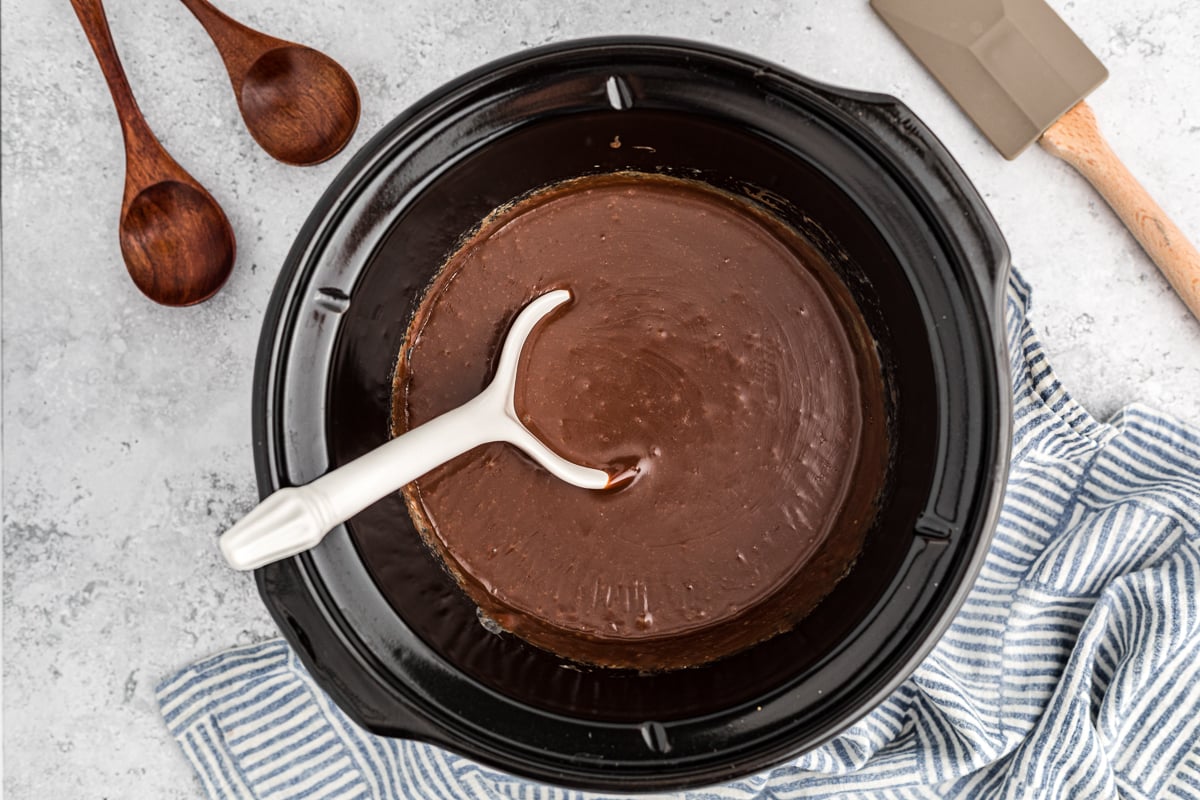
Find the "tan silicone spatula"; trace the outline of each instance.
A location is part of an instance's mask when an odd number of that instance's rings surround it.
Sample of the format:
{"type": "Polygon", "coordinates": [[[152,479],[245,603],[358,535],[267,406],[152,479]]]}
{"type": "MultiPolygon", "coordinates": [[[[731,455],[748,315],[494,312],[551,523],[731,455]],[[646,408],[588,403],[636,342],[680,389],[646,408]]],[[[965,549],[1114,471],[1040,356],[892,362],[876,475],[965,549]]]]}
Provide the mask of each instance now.
{"type": "Polygon", "coordinates": [[[1102,136],[1084,98],[1107,78],[1106,68],[1043,0],[871,0],[872,7],[925,65],[1004,156],[1012,160],[1035,141],[1080,172],[1106,200],[1198,319],[1200,315],[1200,253],[1115,155],[1102,136]]]}

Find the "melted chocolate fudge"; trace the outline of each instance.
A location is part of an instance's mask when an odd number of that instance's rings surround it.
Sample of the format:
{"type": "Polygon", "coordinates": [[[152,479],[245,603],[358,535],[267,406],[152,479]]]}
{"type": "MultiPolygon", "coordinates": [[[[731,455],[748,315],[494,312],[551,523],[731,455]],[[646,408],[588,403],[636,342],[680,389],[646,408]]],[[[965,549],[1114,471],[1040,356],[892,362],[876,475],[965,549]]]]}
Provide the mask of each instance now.
{"type": "Polygon", "coordinates": [[[578,662],[658,670],[693,665],[727,655],[790,627],[832,589],[859,552],[883,478],[886,444],[881,377],[873,342],[849,293],[826,262],[795,231],[754,205],[696,182],[631,172],[575,179],[546,189],[495,212],[449,259],[415,314],[394,381],[393,432],[398,434],[471,399],[487,384],[508,324],[529,300],[553,288],[570,288],[574,301],[541,324],[525,346],[515,403],[522,421],[551,447],[573,461],[615,472],[632,468],[636,477],[621,488],[596,493],[559,482],[510,445],[485,445],[427,474],[405,490],[421,533],[488,618],[530,642],[578,662]]]}

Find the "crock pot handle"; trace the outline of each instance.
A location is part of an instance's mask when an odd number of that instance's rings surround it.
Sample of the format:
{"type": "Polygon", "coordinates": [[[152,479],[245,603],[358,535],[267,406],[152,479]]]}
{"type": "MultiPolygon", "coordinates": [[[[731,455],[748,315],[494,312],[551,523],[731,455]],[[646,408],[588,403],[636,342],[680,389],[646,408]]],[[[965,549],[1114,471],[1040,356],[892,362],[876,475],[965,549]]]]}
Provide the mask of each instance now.
{"type": "MultiPolygon", "coordinates": [[[[277,625],[305,667],[327,694],[361,726],[377,734],[425,742],[442,747],[454,747],[458,743],[419,712],[419,699],[389,681],[381,680],[357,648],[352,646],[338,609],[312,590],[312,576],[306,573],[310,566],[302,559],[290,559],[270,564],[254,573],[260,589],[273,599],[268,608],[277,625]]],[[[424,648],[424,643],[414,637],[411,642],[396,642],[395,646],[406,649],[424,648]]]]}
{"type": "Polygon", "coordinates": [[[994,317],[1003,313],[1010,263],[1009,250],[997,223],[981,197],[960,166],[933,132],[901,101],[889,95],[846,90],[826,85],[811,86],[814,92],[852,118],[858,125],[847,124],[848,134],[865,125],[874,135],[874,140],[859,143],[877,151],[876,158],[899,173],[899,177],[933,210],[939,212],[934,216],[952,229],[953,237],[965,250],[962,254],[982,286],[992,288],[985,298],[994,317]]]}

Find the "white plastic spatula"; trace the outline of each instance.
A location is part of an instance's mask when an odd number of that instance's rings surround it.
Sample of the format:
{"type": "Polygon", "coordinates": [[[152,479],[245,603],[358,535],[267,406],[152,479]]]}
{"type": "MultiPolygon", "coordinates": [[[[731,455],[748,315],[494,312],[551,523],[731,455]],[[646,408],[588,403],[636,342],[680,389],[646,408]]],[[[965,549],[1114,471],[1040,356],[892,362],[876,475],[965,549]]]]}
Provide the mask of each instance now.
{"type": "Polygon", "coordinates": [[[300,553],[317,545],[329,530],[437,466],[482,444],[503,440],[520,448],[555,476],[581,488],[596,490],[608,488],[612,482],[607,472],[577,465],[562,458],[535,437],[520,421],[515,410],[514,397],[519,359],[528,335],[545,316],[572,297],[568,290],[553,290],[534,299],[519,313],[504,343],[495,377],[483,392],[465,404],[411,430],[306,485],[277,490],[219,538],[220,547],[230,566],[247,571],[300,553]]]}

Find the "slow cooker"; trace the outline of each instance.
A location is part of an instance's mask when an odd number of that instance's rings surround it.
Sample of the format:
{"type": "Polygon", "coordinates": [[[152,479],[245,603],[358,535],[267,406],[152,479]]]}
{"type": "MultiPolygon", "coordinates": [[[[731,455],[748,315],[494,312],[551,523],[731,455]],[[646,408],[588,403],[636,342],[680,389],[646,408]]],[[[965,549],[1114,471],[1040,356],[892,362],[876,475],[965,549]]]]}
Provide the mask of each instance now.
{"type": "Polygon", "coordinates": [[[420,540],[398,492],[338,528],[309,553],[257,570],[263,601],[318,683],[359,724],[380,735],[422,739],[509,772],[564,786],[630,792],[716,784],[774,766],[826,742],[868,712],[909,676],[946,628],[964,598],[987,550],[1006,476],[1011,419],[1002,319],[1009,256],[997,226],[962,171],[921,120],[894,98],[824,86],[747,55],[697,43],[651,38],[575,40],[533,50],[484,66],[427,96],[384,128],[350,161],[312,211],[284,265],[266,316],[258,356],[253,405],[256,470],[261,494],[304,483],[386,441],[394,364],[421,293],[460,238],[494,208],[541,186],[580,175],[621,170],[667,173],[700,180],[760,203],[804,233],[832,263],[863,311],[884,366],[891,454],[876,519],[855,565],[829,596],[793,630],[712,664],[660,673],[594,668],[571,663],[482,624],[475,608],[420,540]],[[612,147],[615,137],[642,147],[612,147]]]}

